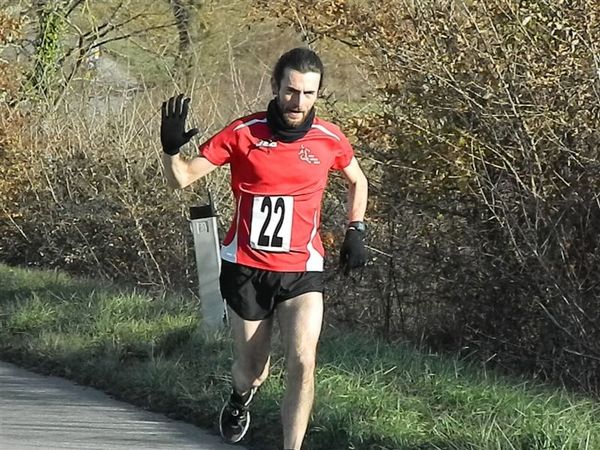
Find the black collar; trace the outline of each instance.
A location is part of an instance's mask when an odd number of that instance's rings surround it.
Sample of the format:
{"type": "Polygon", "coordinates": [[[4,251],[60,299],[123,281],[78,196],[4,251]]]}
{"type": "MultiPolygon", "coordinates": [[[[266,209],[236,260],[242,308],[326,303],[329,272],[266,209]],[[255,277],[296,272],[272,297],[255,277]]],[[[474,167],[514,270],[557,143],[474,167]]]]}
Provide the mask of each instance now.
{"type": "Polygon", "coordinates": [[[267,123],[272,131],[274,139],[284,142],[293,142],[305,136],[312,126],[315,116],[315,109],[313,106],[303,123],[295,127],[289,126],[284,120],[280,109],[276,99],[272,99],[269,104],[267,111],[267,123]]]}

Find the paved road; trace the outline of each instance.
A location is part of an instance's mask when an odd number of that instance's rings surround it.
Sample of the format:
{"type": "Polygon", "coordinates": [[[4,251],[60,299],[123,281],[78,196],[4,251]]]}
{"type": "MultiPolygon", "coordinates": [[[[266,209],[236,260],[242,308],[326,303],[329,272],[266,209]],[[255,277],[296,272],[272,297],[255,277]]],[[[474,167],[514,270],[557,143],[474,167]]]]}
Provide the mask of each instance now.
{"type": "Polygon", "coordinates": [[[240,446],[223,445],[219,437],[207,433],[192,425],[169,419],[162,415],[142,410],[129,404],[117,401],[96,390],[80,386],[61,378],[39,375],[0,361],[0,450],[61,449],[126,450],[149,449],[242,450],[240,446]]]}

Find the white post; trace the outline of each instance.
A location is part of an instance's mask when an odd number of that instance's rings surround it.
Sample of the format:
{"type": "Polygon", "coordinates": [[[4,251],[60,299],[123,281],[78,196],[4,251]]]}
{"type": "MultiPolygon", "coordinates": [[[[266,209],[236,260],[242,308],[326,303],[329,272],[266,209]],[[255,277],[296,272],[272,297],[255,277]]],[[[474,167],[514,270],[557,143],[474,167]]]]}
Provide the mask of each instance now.
{"type": "Polygon", "coordinates": [[[190,223],[194,241],[196,262],[199,284],[199,294],[201,305],[203,328],[208,331],[218,330],[224,327],[226,316],[226,311],[224,301],[220,292],[219,279],[221,265],[219,237],[218,239],[216,215],[211,204],[198,207],[190,207],[190,223]]]}

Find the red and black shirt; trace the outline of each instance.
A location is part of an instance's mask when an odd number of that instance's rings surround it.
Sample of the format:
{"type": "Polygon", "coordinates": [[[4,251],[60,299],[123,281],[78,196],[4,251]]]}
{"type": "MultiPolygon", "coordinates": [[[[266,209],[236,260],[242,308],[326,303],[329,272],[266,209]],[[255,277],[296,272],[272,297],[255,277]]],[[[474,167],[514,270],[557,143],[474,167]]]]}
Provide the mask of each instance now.
{"type": "Polygon", "coordinates": [[[321,202],[330,170],[341,170],[348,166],[353,157],[353,151],[350,143],[337,126],[318,118],[314,119],[312,127],[304,137],[289,143],[272,140],[272,133],[268,125],[265,112],[260,112],[235,121],[200,146],[200,154],[216,165],[231,164],[231,186],[236,202],[236,209],[231,226],[223,242],[221,256],[224,260],[252,267],[275,271],[322,271],[324,250],[319,234],[321,202]]]}

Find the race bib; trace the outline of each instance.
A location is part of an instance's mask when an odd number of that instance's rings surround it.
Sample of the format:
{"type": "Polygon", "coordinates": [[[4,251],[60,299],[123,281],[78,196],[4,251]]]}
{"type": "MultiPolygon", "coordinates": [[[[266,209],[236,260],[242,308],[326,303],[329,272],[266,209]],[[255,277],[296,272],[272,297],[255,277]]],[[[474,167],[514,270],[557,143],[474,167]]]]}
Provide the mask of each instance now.
{"type": "Polygon", "coordinates": [[[250,243],[251,247],[255,249],[273,252],[289,252],[291,239],[293,207],[293,197],[289,196],[256,196],[253,201],[251,224],[250,243]]]}

